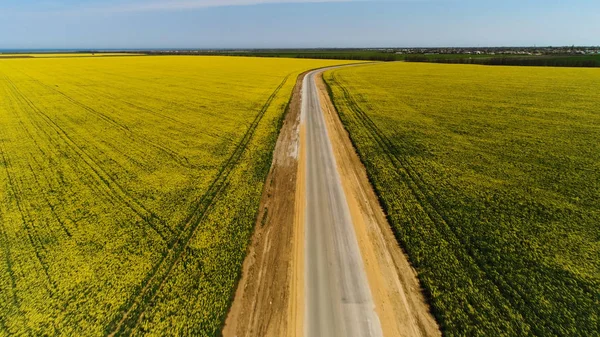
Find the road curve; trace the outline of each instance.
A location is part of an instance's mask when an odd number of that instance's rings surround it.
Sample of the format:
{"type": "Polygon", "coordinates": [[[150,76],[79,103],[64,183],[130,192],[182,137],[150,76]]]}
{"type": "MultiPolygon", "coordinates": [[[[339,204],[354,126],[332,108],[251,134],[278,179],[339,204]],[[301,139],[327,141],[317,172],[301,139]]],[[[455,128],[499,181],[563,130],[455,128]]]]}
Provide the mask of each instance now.
{"type": "Polygon", "coordinates": [[[307,74],[303,81],[301,117],[305,130],[306,163],[305,172],[306,189],[305,218],[305,302],[304,333],[305,337],[330,337],[362,336],[382,337],[382,329],[373,301],[355,232],[350,211],[337,169],[336,161],[321,108],[315,77],[324,70],[317,70],[307,74]]]}

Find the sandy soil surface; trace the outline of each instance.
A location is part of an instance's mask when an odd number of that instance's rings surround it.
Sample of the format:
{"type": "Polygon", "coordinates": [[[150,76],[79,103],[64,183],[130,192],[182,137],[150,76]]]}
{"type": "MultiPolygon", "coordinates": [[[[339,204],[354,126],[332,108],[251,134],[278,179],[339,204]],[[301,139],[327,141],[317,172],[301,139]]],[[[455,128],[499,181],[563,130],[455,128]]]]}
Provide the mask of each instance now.
{"type": "Polygon", "coordinates": [[[302,330],[303,298],[303,236],[302,228],[304,222],[302,208],[296,201],[304,202],[302,191],[295,187],[300,184],[298,160],[303,155],[300,143],[300,120],[302,83],[305,73],[298,78],[292,97],[292,100],[277,142],[272,165],[261,201],[261,206],[251,244],[243,266],[243,273],[236,292],[234,301],[227,318],[222,332],[224,337],[260,337],[267,336],[280,337],[301,335],[302,330]]]}
{"type": "Polygon", "coordinates": [[[354,149],[347,133],[332,104],[321,75],[316,80],[328,132],[336,158],[338,169],[349,206],[363,260],[376,309],[385,336],[442,336],[438,326],[431,314],[423,296],[416,274],[396,241],[382,209],[366,175],[366,171],[354,149]]]}
{"type": "Polygon", "coordinates": [[[292,281],[290,289],[291,293],[291,300],[288,310],[289,324],[286,336],[290,337],[295,336],[302,336],[304,331],[305,285],[305,246],[304,242],[305,234],[305,213],[304,211],[306,202],[305,195],[305,189],[303,187],[306,183],[304,164],[306,160],[306,155],[305,136],[306,132],[304,124],[301,122],[299,137],[300,146],[298,172],[297,175],[296,196],[295,219],[294,225],[295,229],[295,234],[293,244],[294,253],[292,275],[292,281]]]}

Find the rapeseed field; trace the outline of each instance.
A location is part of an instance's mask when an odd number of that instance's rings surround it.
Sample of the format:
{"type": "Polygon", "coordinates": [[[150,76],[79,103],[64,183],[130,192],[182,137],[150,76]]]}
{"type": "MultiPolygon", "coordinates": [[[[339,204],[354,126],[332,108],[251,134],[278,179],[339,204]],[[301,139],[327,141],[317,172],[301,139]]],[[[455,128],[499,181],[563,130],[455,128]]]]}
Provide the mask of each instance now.
{"type": "Polygon", "coordinates": [[[342,62],[319,60],[166,56],[145,57],[18,59],[0,60],[0,335],[38,336],[167,335],[217,336],[230,303],[253,227],[279,127],[298,74],[307,70],[342,62]]]}
{"type": "Polygon", "coordinates": [[[342,120],[366,168],[399,242],[409,256],[444,334],[450,336],[599,336],[600,317],[600,71],[595,69],[516,67],[395,63],[345,68],[329,71],[324,76],[342,120]]]}

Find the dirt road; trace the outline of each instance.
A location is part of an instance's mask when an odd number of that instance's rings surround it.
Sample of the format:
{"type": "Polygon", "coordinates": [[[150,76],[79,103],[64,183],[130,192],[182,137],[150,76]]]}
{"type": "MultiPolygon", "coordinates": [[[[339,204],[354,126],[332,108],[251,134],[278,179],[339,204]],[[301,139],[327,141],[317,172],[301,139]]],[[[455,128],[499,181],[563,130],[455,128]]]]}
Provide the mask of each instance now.
{"type": "Polygon", "coordinates": [[[304,326],[305,336],[335,336],[378,337],[383,335],[367,279],[349,208],[338,171],[334,154],[321,108],[318,89],[315,83],[315,76],[321,71],[313,71],[304,78],[302,105],[302,120],[306,127],[306,155],[305,262],[305,317],[304,326]]]}
{"type": "Polygon", "coordinates": [[[396,241],[376,196],[369,183],[366,173],[330,100],[321,77],[322,70],[309,73],[298,81],[290,110],[278,141],[268,187],[263,197],[263,208],[268,215],[263,225],[260,217],[237,293],[223,332],[224,336],[304,336],[308,337],[351,336],[441,336],[440,331],[425,302],[415,273],[396,241]]]}
{"type": "Polygon", "coordinates": [[[375,311],[379,318],[384,336],[440,336],[441,332],[424,299],[416,273],[410,265],[406,256],[399,246],[367,176],[366,172],[331,101],[320,73],[315,79],[315,83],[318,88],[321,108],[335,157],[343,188],[350,211],[354,228],[375,306],[375,311]]]}

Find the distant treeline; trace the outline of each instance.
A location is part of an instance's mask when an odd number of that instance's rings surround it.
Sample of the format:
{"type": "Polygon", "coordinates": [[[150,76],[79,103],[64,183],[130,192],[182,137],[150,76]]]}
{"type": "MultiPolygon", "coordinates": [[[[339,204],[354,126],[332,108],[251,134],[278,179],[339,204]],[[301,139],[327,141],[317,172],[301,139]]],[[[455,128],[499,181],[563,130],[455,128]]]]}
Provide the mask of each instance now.
{"type": "Polygon", "coordinates": [[[32,56],[24,55],[1,55],[0,53],[0,59],[7,59],[24,58],[32,58],[32,56]]]}
{"type": "Polygon", "coordinates": [[[426,62],[439,63],[462,64],[498,65],[511,66],[537,66],[560,67],[600,67],[600,55],[586,56],[539,56],[517,57],[513,56],[509,57],[498,57],[456,58],[440,57],[438,58],[433,55],[425,56],[423,55],[405,56],[405,61],[410,62],[426,62]]]}
{"type": "Polygon", "coordinates": [[[353,50],[337,50],[317,51],[286,50],[282,51],[195,51],[175,51],[177,52],[154,51],[146,52],[146,54],[153,55],[204,55],[227,56],[260,57],[302,58],[313,59],[327,59],[350,60],[381,61],[395,61],[404,59],[403,55],[398,55],[394,53],[389,53],[373,51],[353,50]]]}
{"type": "Polygon", "coordinates": [[[535,56],[510,54],[499,56],[494,56],[487,54],[403,54],[387,51],[355,49],[264,49],[260,50],[168,50],[139,51],[136,53],[142,53],[146,55],[189,55],[204,56],[208,55],[217,56],[260,57],[318,59],[325,59],[375,61],[385,62],[396,61],[462,64],[499,65],[514,66],[537,66],[560,67],[600,67],[600,54],[596,55],[549,55],[535,56]]]}
{"type": "MultiPolygon", "coordinates": [[[[396,57],[398,55],[387,53],[367,54],[338,53],[340,54],[297,54],[292,57],[298,58],[325,59],[353,60],[383,61],[395,61],[403,58],[396,57]]],[[[273,57],[289,57],[291,56],[279,55],[273,55],[273,57]]],[[[265,56],[263,55],[252,55],[255,56],[265,56]]]]}

